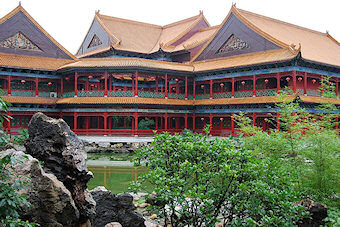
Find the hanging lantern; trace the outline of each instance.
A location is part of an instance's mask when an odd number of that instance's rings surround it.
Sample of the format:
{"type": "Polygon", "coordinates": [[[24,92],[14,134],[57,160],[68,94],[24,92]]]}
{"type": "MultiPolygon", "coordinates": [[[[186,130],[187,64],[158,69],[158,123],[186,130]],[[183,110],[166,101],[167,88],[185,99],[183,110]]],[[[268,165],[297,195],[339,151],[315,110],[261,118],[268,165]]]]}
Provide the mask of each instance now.
{"type": "Polygon", "coordinates": [[[88,76],[89,79],[92,79],[94,77],[92,76],[88,76]]]}
{"type": "Polygon", "coordinates": [[[221,116],[220,121],[223,121],[223,118],[221,116]]]}
{"type": "Polygon", "coordinates": [[[180,80],[177,78],[175,78],[175,81],[178,82],[180,80]]]}
{"type": "Polygon", "coordinates": [[[303,78],[302,77],[298,77],[298,81],[302,81],[303,78]]]}
{"type": "Polygon", "coordinates": [[[52,85],[52,82],[48,82],[48,85],[52,85]]]}
{"type": "Polygon", "coordinates": [[[316,83],[316,79],[312,79],[312,83],[315,84],[316,83]]]}
{"type": "Polygon", "coordinates": [[[65,79],[67,82],[70,78],[69,77],[65,77],[65,79]]]}
{"type": "Polygon", "coordinates": [[[289,82],[290,81],[290,77],[287,77],[286,80],[287,81],[289,82]]]}
{"type": "Polygon", "coordinates": [[[220,87],[224,87],[224,83],[222,83],[221,82],[220,87]]]}
{"type": "Polygon", "coordinates": [[[176,88],[174,87],[171,89],[174,91],[176,91],[176,88]]]}
{"type": "Polygon", "coordinates": [[[94,87],[94,84],[89,85],[92,87],[94,87]]]}
{"type": "Polygon", "coordinates": [[[332,85],[332,82],[329,81],[328,84],[331,85],[332,85]]]}
{"type": "Polygon", "coordinates": [[[241,84],[244,85],[245,85],[245,81],[242,81],[241,84]]]}
{"type": "Polygon", "coordinates": [[[26,81],[25,80],[21,80],[21,83],[25,83],[26,81]]]}
{"type": "Polygon", "coordinates": [[[266,79],[263,81],[267,84],[269,81],[270,80],[266,79]]]}
{"type": "Polygon", "coordinates": [[[299,118],[299,119],[296,120],[299,122],[303,121],[299,118]]]}
{"type": "Polygon", "coordinates": [[[267,122],[268,120],[268,118],[264,118],[264,121],[267,122]]]}
{"type": "Polygon", "coordinates": [[[204,118],[202,116],[201,121],[204,121],[204,118]]]}
{"type": "Polygon", "coordinates": [[[204,85],[201,85],[201,88],[204,89],[204,85]]]}

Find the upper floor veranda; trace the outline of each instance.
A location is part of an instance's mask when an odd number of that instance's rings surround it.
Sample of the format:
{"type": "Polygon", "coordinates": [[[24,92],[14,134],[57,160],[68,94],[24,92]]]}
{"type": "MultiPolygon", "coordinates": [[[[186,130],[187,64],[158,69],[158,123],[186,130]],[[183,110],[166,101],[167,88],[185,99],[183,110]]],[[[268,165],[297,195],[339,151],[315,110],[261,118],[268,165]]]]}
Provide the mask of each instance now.
{"type": "MultiPolygon", "coordinates": [[[[247,98],[269,96],[275,96],[282,89],[290,89],[296,94],[303,96],[321,97],[324,96],[322,88],[320,90],[322,78],[330,73],[316,73],[315,71],[296,67],[287,67],[268,70],[258,70],[226,74],[206,74],[199,75],[180,73],[169,73],[147,72],[140,70],[133,71],[129,70],[105,70],[94,72],[88,72],[85,70],[59,75],[42,75],[31,73],[18,73],[6,71],[0,71],[0,87],[3,91],[5,96],[39,97],[58,98],[70,98],[75,97],[79,98],[94,97],[120,97],[153,98],[153,104],[161,104],[163,99],[194,100],[216,99],[247,98]]],[[[340,80],[337,74],[330,77],[329,84],[335,89],[332,93],[327,95],[327,97],[339,98],[339,92],[340,80]]]]}

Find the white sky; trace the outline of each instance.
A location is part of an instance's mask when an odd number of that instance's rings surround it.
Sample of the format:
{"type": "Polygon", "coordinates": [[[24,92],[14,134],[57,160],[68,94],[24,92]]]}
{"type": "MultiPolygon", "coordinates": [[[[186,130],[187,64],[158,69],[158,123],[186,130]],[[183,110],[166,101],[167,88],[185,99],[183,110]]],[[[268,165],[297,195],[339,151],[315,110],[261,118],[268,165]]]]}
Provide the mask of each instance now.
{"type": "MultiPolygon", "coordinates": [[[[155,24],[160,25],[164,25],[199,14],[199,10],[203,10],[205,16],[211,25],[215,25],[220,24],[227,15],[233,2],[239,8],[312,29],[323,32],[327,30],[336,39],[340,42],[340,0],[166,0],[168,1],[160,0],[21,0],[21,4],[36,21],[51,35],[62,45],[72,53],[75,54],[87,32],[93,19],[96,10],[100,10],[101,14],[155,24]]],[[[19,2],[18,0],[1,0],[0,17],[3,17],[17,6],[19,2]]]]}

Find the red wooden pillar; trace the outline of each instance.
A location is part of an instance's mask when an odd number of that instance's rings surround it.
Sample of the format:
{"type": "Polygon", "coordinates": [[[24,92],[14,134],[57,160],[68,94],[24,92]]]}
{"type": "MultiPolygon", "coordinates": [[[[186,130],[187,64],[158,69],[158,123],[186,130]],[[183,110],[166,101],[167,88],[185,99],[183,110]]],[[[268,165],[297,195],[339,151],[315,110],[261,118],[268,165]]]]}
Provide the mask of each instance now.
{"type": "Polygon", "coordinates": [[[90,118],[91,117],[87,116],[85,118],[85,127],[86,133],[88,136],[89,132],[89,124],[90,118]]]}
{"type": "Polygon", "coordinates": [[[138,71],[136,71],[135,76],[135,97],[138,97],[138,71]]]}
{"type": "Polygon", "coordinates": [[[211,132],[213,129],[213,118],[212,113],[209,113],[209,117],[210,131],[210,136],[212,133],[211,132]]]}
{"type": "Polygon", "coordinates": [[[11,111],[8,111],[7,114],[9,117],[7,123],[7,131],[9,135],[11,132],[11,119],[12,115],[11,111]]]}
{"type": "Polygon", "coordinates": [[[74,97],[77,97],[78,95],[77,83],[78,77],[78,73],[76,72],[74,77],[75,77],[74,89],[75,93],[74,97]]]}
{"type": "Polygon", "coordinates": [[[213,80],[208,81],[210,82],[210,99],[214,98],[213,97],[213,80]]]}
{"type": "Polygon", "coordinates": [[[185,98],[187,101],[188,97],[188,78],[189,77],[185,76],[185,98]]]}
{"type": "Polygon", "coordinates": [[[337,76],[336,81],[336,97],[339,98],[339,79],[337,76]]]}
{"type": "Polygon", "coordinates": [[[307,72],[304,72],[304,95],[307,96],[307,72]]]}
{"type": "Polygon", "coordinates": [[[168,97],[168,76],[169,75],[165,74],[165,86],[164,87],[165,91],[164,89],[165,95],[166,100],[168,97]]]}
{"type": "Polygon", "coordinates": [[[256,97],[256,75],[253,75],[253,97],[256,97]]]}
{"type": "Polygon", "coordinates": [[[35,79],[35,96],[38,97],[39,96],[39,92],[38,88],[39,80],[37,76],[35,79]]]}
{"type": "Polygon", "coordinates": [[[156,75],[155,79],[156,93],[160,92],[158,91],[159,89],[158,78],[156,75]]]}
{"type": "Polygon", "coordinates": [[[61,78],[61,82],[60,95],[61,99],[63,96],[63,88],[64,84],[63,80],[64,80],[62,76],[61,78]]]}
{"type": "Polygon", "coordinates": [[[107,121],[108,113],[106,112],[104,112],[104,135],[105,137],[108,133],[107,132],[107,121]]]}
{"type": "Polygon", "coordinates": [[[11,82],[12,76],[10,75],[8,75],[8,96],[12,95],[11,94],[11,82]]]}
{"type": "Polygon", "coordinates": [[[197,81],[193,80],[193,100],[195,100],[196,94],[196,82],[197,81]]]}
{"type": "Polygon", "coordinates": [[[293,92],[296,93],[296,72],[294,69],[293,74],[292,78],[293,76],[293,92]]]}
{"type": "Polygon", "coordinates": [[[280,92],[281,87],[280,86],[280,73],[278,72],[276,73],[277,87],[277,94],[281,93],[280,92]]]}
{"type": "Polygon", "coordinates": [[[158,117],[155,117],[155,130],[158,131],[158,117]]]}
{"type": "Polygon", "coordinates": [[[77,129],[77,112],[74,112],[74,131],[73,129],[74,133],[76,133],[77,129]]]}
{"type": "Polygon", "coordinates": [[[187,129],[188,127],[188,115],[189,114],[185,113],[184,122],[185,120],[184,124],[185,122],[184,128],[187,129]]]}
{"type": "Polygon", "coordinates": [[[253,119],[253,126],[256,126],[256,114],[254,111],[252,115],[253,119]]]}
{"type": "Polygon", "coordinates": [[[321,97],[323,97],[324,89],[323,82],[322,84],[323,79],[323,75],[321,75],[320,83],[321,87],[321,97]]]}
{"type": "Polygon", "coordinates": [[[234,98],[235,92],[235,77],[232,77],[232,98],[234,98]]]}
{"type": "Polygon", "coordinates": [[[277,126],[277,131],[280,131],[280,113],[275,114],[277,115],[277,125],[276,128],[277,126]]]}
{"type": "Polygon", "coordinates": [[[231,113],[231,128],[232,134],[233,136],[235,134],[234,129],[235,127],[234,122],[235,124],[234,119],[234,113],[231,113]]]}
{"type": "Polygon", "coordinates": [[[167,131],[168,129],[168,113],[165,113],[164,118],[164,131],[167,131]]]}
{"type": "Polygon", "coordinates": [[[138,112],[134,112],[134,135],[137,136],[138,136],[138,112]]]}
{"type": "Polygon", "coordinates": [[[108,89],[107,84],[108,74],[105,70],[104,77],[104,83],[105,81],[104,90],[104,97],[107,97],[108,95],[108,89]]]}

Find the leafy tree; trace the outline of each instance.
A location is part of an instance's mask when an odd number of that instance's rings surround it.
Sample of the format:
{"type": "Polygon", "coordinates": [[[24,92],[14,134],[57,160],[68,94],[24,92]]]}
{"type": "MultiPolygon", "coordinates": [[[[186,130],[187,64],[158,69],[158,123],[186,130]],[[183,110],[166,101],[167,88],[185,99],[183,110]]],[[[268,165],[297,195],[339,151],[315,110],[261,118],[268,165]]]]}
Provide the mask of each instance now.
{"type": "Polygon", "coordinates": [[[154,128],[155,122],[153,119],[150,119],[146,117],[146,118],[140,120],[138,124],[138,129],[150,129],[154,128]]]}
{"type": "MultiPolygon", "coordinates": [[[[213,226],[219,221],[227,225],[247,226],[252,225],[271,225],[282,226],[294,224],[299,218],[296,214],[300,213],[300,206],[292,206],[295,196],[288,183],[289,176],[271,159],[257,156],[242,146],[242,141],[236,138],[232,139],[211,139],[211,137],[186,131],[182,135],[165,133],[155,136],[154,141],[151,146],[147,146],[137,152],[136,164],[143,163],[149,168],[149,172],[143,176],[133,185],[136,191],[141,190],[143,183],[148,182],[152,184],[156,193],[156,202],[155,208],[165,219],[166,223],[174,226],[213,226]],[[267,165],[272,165],[271,169],[266,170],[267,165]]],[[[205,133],[210,133],[206,127],[205,133]]]]}

